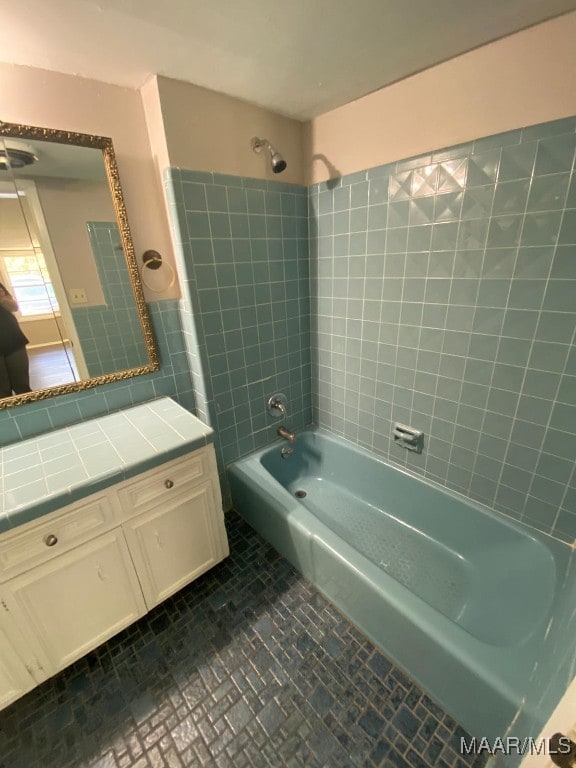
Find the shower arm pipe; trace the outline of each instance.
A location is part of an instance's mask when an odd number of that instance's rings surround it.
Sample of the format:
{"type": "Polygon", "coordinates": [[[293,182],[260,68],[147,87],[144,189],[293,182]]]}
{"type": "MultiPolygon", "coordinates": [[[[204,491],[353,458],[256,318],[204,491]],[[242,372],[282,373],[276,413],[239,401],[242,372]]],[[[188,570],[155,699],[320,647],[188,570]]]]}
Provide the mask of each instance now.
{"type": "Polygon", "coordinates": [[[267,139],[254,136],[251,140],[251,146],[254,152],[259,153],[263,149],[270,149],[271,145],[267,139]]]}

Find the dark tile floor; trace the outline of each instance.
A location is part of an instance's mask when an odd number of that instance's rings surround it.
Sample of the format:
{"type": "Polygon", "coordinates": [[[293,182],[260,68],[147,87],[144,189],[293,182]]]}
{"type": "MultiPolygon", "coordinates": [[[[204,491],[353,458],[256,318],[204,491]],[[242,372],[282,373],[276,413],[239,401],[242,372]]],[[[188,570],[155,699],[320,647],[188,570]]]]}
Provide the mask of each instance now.
{"type": "Polygon", "coordinates": [[[0,713],[0,768],[178,768],[198,766],[342,768],[349,766],[412,768],[432,766],[464,768],[475,763],[457,754],[463,730],[382,654],[324,598],[235,514],[226,517],[232,556],[118,636],[0,713]]]}

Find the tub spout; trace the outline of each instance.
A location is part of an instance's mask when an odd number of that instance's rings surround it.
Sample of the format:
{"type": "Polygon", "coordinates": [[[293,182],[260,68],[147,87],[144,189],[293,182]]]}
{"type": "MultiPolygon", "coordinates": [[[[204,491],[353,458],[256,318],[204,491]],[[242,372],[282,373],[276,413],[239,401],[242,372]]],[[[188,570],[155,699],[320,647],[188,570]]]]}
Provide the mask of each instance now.
{"type": "Polygon", "coordinates": [[[286,428],[286,427],[282,425],[278,427],[277,431],[277,435],[291,442],[296,442],[296,437],[295,433],[286,428]]]}

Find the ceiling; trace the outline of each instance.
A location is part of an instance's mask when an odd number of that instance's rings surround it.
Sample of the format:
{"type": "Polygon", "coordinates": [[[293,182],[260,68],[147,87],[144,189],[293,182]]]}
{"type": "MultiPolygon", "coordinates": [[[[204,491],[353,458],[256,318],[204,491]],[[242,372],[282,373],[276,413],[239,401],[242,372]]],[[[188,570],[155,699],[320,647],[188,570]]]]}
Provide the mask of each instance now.
{"type": "Polygon", "coordinates": [[[22,168],[12,168],[10,172],[0,171],[0,181],[5,182],[9,179],[28,179],[53,178],[107,183],[107,179],[102,150],[98,148],[84,147],[46,141],[38,139],[24,140],[9,138],[3,138],[0,133],[0,153],[4,148],[4,143],[9,147],[31,150],[37,158],[37,162],[22,168]]]}
{"type": "Polygon", "coordinates": [[[3,4],[0,61],[72,74],[138,89],[152,74],[161,74],[219,91],[300,120],[308,119],[449,58],[549,18],[576,9],[576,0],[161,0],[12,0],[3,4]]]}

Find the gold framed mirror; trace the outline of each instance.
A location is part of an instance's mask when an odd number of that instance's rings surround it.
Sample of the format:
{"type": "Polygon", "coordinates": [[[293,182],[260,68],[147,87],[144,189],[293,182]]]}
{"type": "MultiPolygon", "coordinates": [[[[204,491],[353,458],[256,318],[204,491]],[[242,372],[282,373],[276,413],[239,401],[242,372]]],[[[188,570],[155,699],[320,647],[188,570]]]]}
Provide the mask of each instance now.
{"type": "Polygon", "coordinates": [[[19,308],[11,312],[29,342],[26,348],[30,368],[28,392],[0,380],[0,409],[19,405],[74,392],[156,371],[160,366],[131,237],[112,141],[106,137],[4,122],[0,121],[0,282],[14,298],[19,308]]]}

